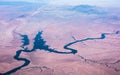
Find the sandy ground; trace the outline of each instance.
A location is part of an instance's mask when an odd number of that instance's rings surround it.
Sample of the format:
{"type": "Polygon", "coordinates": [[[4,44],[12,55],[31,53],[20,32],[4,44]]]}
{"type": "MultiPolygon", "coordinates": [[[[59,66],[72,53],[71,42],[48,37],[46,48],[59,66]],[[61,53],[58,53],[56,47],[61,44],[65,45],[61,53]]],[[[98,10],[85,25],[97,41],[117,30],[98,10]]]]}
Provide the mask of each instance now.
{"type": "MultiPolygon", "coordinates": [[[[5,12],[0,12],[1,16],[0,17],[0,73],[6,72],[14,68],[23,64],[24,62],[13,59],[13,57],[16,53],[17,50],[21,49],[20,45],[22,44],[21,39],[20,41],[21,37],[18,34],[14,33],[14,31],[21,34],[26,34],[28,35],[30,40],[30,44],[28,47],[30,50],[33,46],[33,40],[38,31],[43,31],[43,32],[42,36],[45,41],[46,39],[46,44],[50,46],[52,48],[54,48],[59,51],[64,51],[68,52],[62,47],[67,44],[76,40],[79,40],[87,38],[100,38],[102,33],[110,33],[108,36],[107,34],[105,39],[91,40],[76,43],[71,46],[70,47],[77,50],[79,52],[76,54],[61,54],[51,53],[47,51],[42,50],[38,50],[34,52],[28,53],[23,53],[19,56],[21,57],[29,59],[31,62],[29,65],[14,73],[11,75],[120,75],[120,46],[119,48],[120,42],[120,33],[116,34],[115,32],[120,30],[119,20],[115,20],[107,18],[103,20],[102,19],[104,18],[97,18],[100,16],[90,15],[86,15],[78,14],[77,12],[73,12],[63,11],[67,14],[72,14],[72,16],[64,15],[63,14],[61,19],[60,15],[56,17],[52,15],[47,13],[41,12],[35,11],[34,14],[28,13],[27,12],[28,16],[23,18],[13,18],[12,20],[7,17],[6,14],[8,15],[15,12],[16,11],[12,11],[10,7],[11,13],[6,11],[9,9],[3,10],[5,12]],[[75,16],[76,13],[79,16],[75,16]],[[64,16],[69,18],[63,18],[64,16]],[[83,60],[81,56],[85,58],[83,60]],[[4,18],[1,17],[4,16],[4,18]]],[[[15,7],[18,8],[23,8],[21,7],[15,7]]],[[[0,7],[3,8],[7,8],[5,7],[0,7]]],[[[117,16],[117,14],[114,15],[117,16]]]]}

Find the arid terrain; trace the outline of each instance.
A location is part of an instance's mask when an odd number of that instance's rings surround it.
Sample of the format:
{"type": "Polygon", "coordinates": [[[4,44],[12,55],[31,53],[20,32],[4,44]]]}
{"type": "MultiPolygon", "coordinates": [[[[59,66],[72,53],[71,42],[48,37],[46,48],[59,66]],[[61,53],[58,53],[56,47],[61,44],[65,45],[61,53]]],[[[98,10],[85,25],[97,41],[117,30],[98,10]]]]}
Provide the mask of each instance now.
{"type": "Polygon", "coordinates": [[[120,75],[120,20],[120,15],[119,17],[120,9],[119,11],[117,7],[112,8],[92,6],[90,5],[77,5],[79,6],[61,5],[54,5],[27,3],[23,3],[22,5],[19,3],[13,3],[8,5],[4,3],[5,4],[0,5],[0,75],[120,75]],[[35,40],[38,32],[42,32],[42,33],[38,35],[39,39],[35,40]],[[40,45],[40,42],[43,42],[45,43],[40,45]],[[26,39],[24,36],[22,35],[26,35],[26,39]],[[27,61],[31,62],[27,64],[27,61]],[[25,65],[23,66],[20,68],[21,65],[25,65]],[[26,40],[28,40],[27,44],[26,40]],[[42,47],[37,47],[40,46],[42,47]]]}

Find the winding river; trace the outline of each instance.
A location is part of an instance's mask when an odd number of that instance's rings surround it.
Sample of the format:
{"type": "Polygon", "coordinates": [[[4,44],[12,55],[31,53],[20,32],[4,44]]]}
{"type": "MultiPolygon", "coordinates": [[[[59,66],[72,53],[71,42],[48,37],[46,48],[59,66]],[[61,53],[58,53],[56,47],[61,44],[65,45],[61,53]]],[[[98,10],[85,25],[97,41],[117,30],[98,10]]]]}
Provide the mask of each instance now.
{"type": "MultiPolygon", "coordinates": [[[[32,49],[31,50],[27,50],[29,49],[25,46],[29,45],[29,41],[30,41],[27,35],[24,35],[18,34],[23,38],[21,39],[23,44],[20,46],[22,49],[23,50],[17,50],[15,56],[14,54],[14,59],[19,61],[23,61],[24,63],[22,65],[10,70],[9,71],[4,73],[0,73],[0,75],[10,75],[23,68],[24,67],[29,65],[30,64],[30,60],[26,59],[28,58],[23,58],[19,56],[23,53],[21,52],[29,52],[27,53],[35,51],[39,49],[39,50],[43,50],[48,51],[53,53],[62,54],[76,54],[77,52],[78,51],[74,49],[69,47],[70,46],[76,43],[80,42],[89,41],[87,40],[92,40],[105,39],[106,37],[106,35],[112,34],[114,33],[102,33],[99,38],[87,38],[79,40],[76,40],[65,45],[64,44],[64,49],[69,50],[71,51],[69,52],[63,52],[53,49],[49,48],[49,45],[46,45],[46,41],[42,38],[42,31],[41,31],[37,33],[34,39],[34,45],[32,49]]],[[[113,34],[117,34],[120,32],[118,31],[113,34]]]]}

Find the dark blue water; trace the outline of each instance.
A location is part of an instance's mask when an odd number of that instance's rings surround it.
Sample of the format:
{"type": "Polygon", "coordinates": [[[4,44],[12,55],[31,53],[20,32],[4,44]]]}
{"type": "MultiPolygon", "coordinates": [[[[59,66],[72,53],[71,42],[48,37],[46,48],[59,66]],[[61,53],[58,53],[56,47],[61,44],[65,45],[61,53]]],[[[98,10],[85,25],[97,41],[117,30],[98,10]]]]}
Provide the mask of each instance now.
{"type": "MultiPolygon", "coordinates": [[[[9,75],[14,73],[24,67],[29,65],[30,64],[30,60],[29,60],[26,58],[22,58],[19,56],[23,53],[21,52],[31,52],[35,51],[39,49],[39,50],[43,50],[58,54],[76,54],[77,52],[77,50],[70,48],[68,47],[74,44],[79,42],[83,42],[89,40],[106,39],[105,38],[107,37],[105,36],[111,33],[102,33],[100,37],[98,38],[87,38],[80,40],[76,40],[73,42],[71,42],[65,45],[64,48],[65,49],[71,51],[69,52],[63,52],[50,48],[49,49],[49,45],[46,45],[46,41],[42,38],[42,31],[40,32],[38,32],[35,37],[34,40],[34,44],[32,49],[30,50],[29,51],[27,47],[24,47],[30,44],[29,43],[30,41],[27,35],[24,35],[18,34],[23,38],[21,39],[23,44],[21,46],[22,50],[18,50],[16,51],[16,55],[14,57],[15,60],[22,61],[25,63],[23,64],[22,65],[10,70],[10,71],[4,73],[0,73],[0,75],[9,75]]],[[[118,34],[120,32],[118,31],[114,34],[118,34]]],[[[83,56],[82,58],[84,58],[83,56]]]]}
{"type": "Polygon", "coordinates": [[[23,48],[31,43],[30,42],[30,41],[27,35],[19,35],[23,38],[21,39],[23,44],[20,46],[23,48]]]}

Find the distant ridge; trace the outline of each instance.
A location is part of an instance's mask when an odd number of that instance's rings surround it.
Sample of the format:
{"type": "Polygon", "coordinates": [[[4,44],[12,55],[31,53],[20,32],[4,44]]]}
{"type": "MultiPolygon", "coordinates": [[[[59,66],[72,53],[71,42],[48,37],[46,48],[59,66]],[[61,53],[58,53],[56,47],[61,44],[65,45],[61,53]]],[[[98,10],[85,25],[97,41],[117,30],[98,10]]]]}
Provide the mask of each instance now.
{"type": "Polygon", "coordinates": [[[93,14],[103,14],[107,13],[100,8],[96,6],[86,5],[77,5],[79,6],[75,6],[70,10],[75,11],[77,11],[82,13],[93,14]],[[101,10],[102,10],[102,11],[101,12],[101,10]]]}

